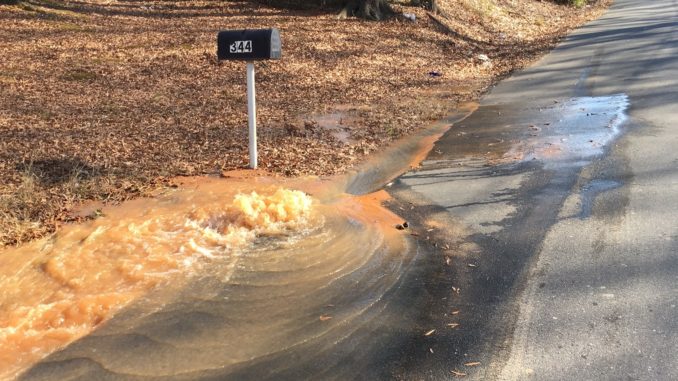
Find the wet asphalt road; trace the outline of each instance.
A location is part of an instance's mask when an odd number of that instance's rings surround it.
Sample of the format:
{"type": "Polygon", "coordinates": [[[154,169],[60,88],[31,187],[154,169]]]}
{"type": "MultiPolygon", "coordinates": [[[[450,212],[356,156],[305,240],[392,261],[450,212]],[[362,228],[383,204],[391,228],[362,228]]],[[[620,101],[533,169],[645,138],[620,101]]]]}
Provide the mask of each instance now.
{"type": "Polygon", "coordinates": [[[457,309],[456,316],[429,314],[431,326],[453,321],[461,325],[441,339],[427,342],[445,351],[447,355],[412,356],[397,377],[403,379],[449,379],[451,370],[468,375],[466,379],[503,380],[678,380],[678,152],[678,3],[674,1],[646,1],[620,0],[600,19],[576,31],[553,52],[528,69],[499,84],[482,101],[480,108],[465,120],[455,125],[437,144],[421,168],[401,176],[391,189],[398,200],[415,204],[422,215],[440,220],[463,238],[451,247],[452,267],[444,278],[454,280],[454,292],[436,291],[447,313],[457,309]]]}

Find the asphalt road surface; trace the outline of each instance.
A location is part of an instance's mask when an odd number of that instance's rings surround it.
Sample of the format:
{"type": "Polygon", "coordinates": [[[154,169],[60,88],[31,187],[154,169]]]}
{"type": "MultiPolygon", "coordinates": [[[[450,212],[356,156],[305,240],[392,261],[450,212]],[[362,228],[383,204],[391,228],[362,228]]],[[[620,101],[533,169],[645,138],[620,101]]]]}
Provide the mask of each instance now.
{"type": "MultiPolygon", "coordinates": [[[[482,101],[479,110],[453,128],[439,141],[421,169],[403,175],[394,186],[394,194],[467,229],[464,240],[457,247],[469,269],[457,269],[460,332],[450,347],[459,352],[446,363],[454,371],[467,374],[466,379],[503,380],[678,380],[678,77],[678,2],[620,0],[600,19],[576,31],[541,61],[498,85],[482,101]]],[[[428,361],[428,373],[422,370],[407,374],[442,380],[445,365],[439,361],[428,361]]]]}

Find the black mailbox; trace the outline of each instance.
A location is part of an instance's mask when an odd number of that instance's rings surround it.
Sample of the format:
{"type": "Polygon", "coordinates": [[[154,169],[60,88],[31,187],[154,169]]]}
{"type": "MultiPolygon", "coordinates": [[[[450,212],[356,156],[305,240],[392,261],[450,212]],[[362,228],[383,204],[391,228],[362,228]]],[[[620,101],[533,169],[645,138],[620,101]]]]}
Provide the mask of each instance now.
{"type": "Polygon", "coordinates": [[[218,46],[217,55],[219,60],[242,60],[247,61],[262,60],[281,59],[281,42],[279,30],[272,28],[270,29],[236,30],[224,31],[219,32],[217,39],[218,46]]]}

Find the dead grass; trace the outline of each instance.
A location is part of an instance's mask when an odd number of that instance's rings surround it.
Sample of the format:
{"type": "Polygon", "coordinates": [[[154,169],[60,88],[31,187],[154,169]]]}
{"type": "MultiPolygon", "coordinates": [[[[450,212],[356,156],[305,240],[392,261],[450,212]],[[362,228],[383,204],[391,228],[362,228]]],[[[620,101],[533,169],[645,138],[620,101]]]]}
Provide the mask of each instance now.
{"type": "Polygon", "coordinates": [[[257,64],[260,164],[266,170],[289,176],[305,174],[327,175],[341,171],[361,160],[364,155],[446,114],[459,101],[476,98],[495,80],[528,63],[548,49],[567,30],[595,16],[602,7],[577,9],[534,0],[442,0],[444,29],[419,8],[398,8],[417,15],[416,23],[395,20],[381,23],[335,19],[334,14],[274,9],[246,1],[142,1],[90,0],[75,2],[32,0],[14,5],[0,5],[0,154],[0,245],[16,244],[52,232],[60,223],[82,219],[69,213],[79,202],[90,200],[117,202],[151,193],[170,184],[173,176],[213,174],[247,165],[245,72],[243,63],[215,61],[215,35],[220,29],[276,26],[283,35],[283,59],[278,62],[264,62],[257,64]],[[351,117],[344,127],[352,135],[349,145],[322,129],[305,130],[313,116],[340,110],[351,117]],[[477,59],[481,53],[491,58],[489,63],[477,59]]]}

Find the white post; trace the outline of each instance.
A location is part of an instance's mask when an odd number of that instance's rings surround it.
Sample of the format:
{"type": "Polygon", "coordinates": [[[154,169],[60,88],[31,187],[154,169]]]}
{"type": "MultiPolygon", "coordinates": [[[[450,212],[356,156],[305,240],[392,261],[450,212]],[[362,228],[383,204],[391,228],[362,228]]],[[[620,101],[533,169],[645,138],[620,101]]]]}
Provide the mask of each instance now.
{"type": "Polygon", "coordinates": [[[256,114],[255,91],[255,70],[253,62],[247,62],[247,88],[248,110],[249,141],[249,146],[250,168],[255,169],[257,168],[257,147],[256,124],[256,114]]]}

